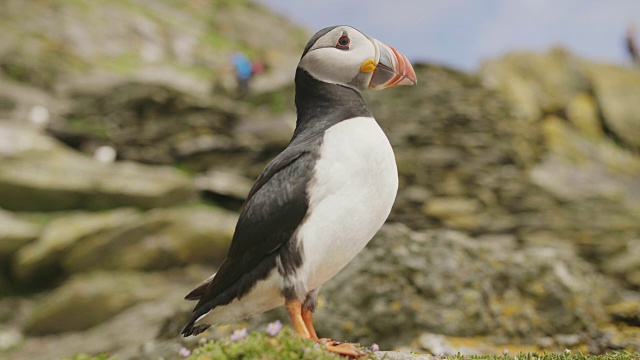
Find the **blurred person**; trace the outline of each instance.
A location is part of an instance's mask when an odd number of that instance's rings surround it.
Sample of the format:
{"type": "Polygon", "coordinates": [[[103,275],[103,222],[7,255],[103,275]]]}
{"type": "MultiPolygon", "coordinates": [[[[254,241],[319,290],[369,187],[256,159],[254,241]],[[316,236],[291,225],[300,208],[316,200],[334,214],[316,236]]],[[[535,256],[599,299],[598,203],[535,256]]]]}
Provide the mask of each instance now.
{"type": "Polygon", "coordinates": [[[242,98],[248,95],[249,89],[249,83],[254,73],[253,69],[253,65],[249,58],[244,53],[240,52],[235,52],[232,57],[232,62],[234,66],[236,74],[237,86],[237,94],[238,98],[242,98]]]}

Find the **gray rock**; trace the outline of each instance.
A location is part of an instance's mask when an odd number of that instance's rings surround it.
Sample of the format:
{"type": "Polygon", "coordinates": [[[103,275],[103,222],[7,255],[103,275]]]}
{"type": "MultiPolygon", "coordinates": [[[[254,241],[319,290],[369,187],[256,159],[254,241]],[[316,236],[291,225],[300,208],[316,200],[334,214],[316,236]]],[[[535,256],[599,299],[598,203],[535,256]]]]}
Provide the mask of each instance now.
{"type": "Polygon", "coordinates": [[[424,209],[425,214],[436,217],[447,218],[455,217],[459,215],[466,215],[478,212],[481,208],[481,204],[477,199],[460,197],[433,197],[426,202],[423,209],[424,209]]]}
{"type": "Polygon", "coordinates": [[[216,3],[204,3],[194,6],[181,3],[141,3],[134,7],[124,4],[95,5],[90,7],[62,4],[57,8],[32,6],[23,2],[11,0],[0,4],[0,29],[6,36],[0,61],[3,66],[14,70],[12,75],[18,80],[44,88],[56,86],[64,92],[73,91],[73,85],[81,84],[83,79],[103,72],[111,76],[162,78],[167,73],[178,73],[167,78],[172,86],[187,86],[204,82],[202,91],[209,90],[212,79],[224,76],[229,54],[237,49],[230,45],[241,44],[259,53],[264,61],[277,69],[290,69],[288,62],[281,54],[295,51],[305,44],[306,33],[281,17],[277,17],[258,6],[226,6],[216,3]],[[203,13],[216,13],[215,17],[202,17],[203,13]],[[55,57],[50,56],[51,49],[57,52],[55,57]],[[274,50],[274,44],[278,44],[278,51],[274,50]],[[60,23],[68,24],[63,29],[60,23]],[[115,22],[120,26],[110,26],[115,22]],[[180,24],[190,24],[186,28],[180,24]],[[26,50],[24,43],[30,44],[26,50]],[[170,18],[175,21],[163,21],[170,18]]]}
{"type": "Polygon", "coordinates": [[[206,173],[198,176],[195,179],[197,190],[210,192],[217,195],[234,198],[240,200],[245,200],[252,186],[253,182],[249,179],[245,177],[228,172],[215,170],[211,170],[206,173]]]}
{"type": "Polygon", "coordinates": [[[603,353],[610,350],[607,349],[623,349],[631,353],[635,353],[640,352],[640,327],[621,326],[617,324],[613,325],[603,326],[589,334],[589,342],[588,349],[590,353],[603,353]]]}
{"type": "Polygon", "coordinates": [[[603,136],[603,130],[598,113],[599,109],[595,99],[590,95],[586,93],[580,93],[569,102],[566,108],[567,118],[581,133],[594,138],[603,136]]]}
{"type": "Polygon", "coordinates": [[[640,90],[640,73],[635,69],[633,69],[610,65],[589,64],[587,70],[592,83],[594,92],[604,117],[604,121],[609,129],[619,138],[633,148],[640,149],[640,90]]]}
{"type": "Polygon", "coordinates": [[[85,330],[109,319],[123,310],[143,301],[152,299],[163,294],[164,290],[162,285],[165,281],[162,275],[157,274],[115,273],[93,273],[80,275],[70,279],[67,283],[48,294],[39,301],[24,326],[24,332],[29,335],[43,335],[71,331],[85,330]]]}
{"type": "MultiPolygon", "coordinates": [[[[57,97],[50,101],[33,96],[34,101],[23,95],[17,102],[12,96],[3,96],[7,115],[14,117],[25,106],[42,105],[51,110],[52,116],[48,129],[66,142],[86,151],[107,143],[116,149],[121,159],[171,165],[176,159],[176,147],[182,147],[183,141],[207,133],[222,134],[223,138],[237,130],[247,117],[237,108],[246,107],[228,96],[236,91],[236,83],[230,58],[234,51],[243,51],[266,64],[266,71],[252,80],[251,94],[278,91],[285,85],[291,86],[300,50],[308,39],[307,31],[281,17],[276,16],[259,5],[228,6],[224,3],[206,2],[193,6],[182,3],[154,3],[145,1],[134,6],[124,3],[86,7],[73,4],[60,4],[54,8],[26,5],[20,1],[10,0],[0,4],[0,30],[6,35],[0,53],[0,67],[7,70],[7,76],[37,88],[54,89],[57,97]],[[61,29],[60,22],[68,25],[61,29]],[[216,15],[202,17],[207,13],[216,15]]],[[[286,143],[290,135],[282,139],[280,130],[277,141],[286,143]]],[[[263,111],[252,118],[265,119],[263,111]]],[[[5,89],[12,90],[0,84],[0,94],[5,89]]]]}
{"type": "Polygon", "coordinates": [[[543,336],[550,333],[573,333],[593,326],[606,317],[604,305],[615,298],[615,290],[610,282],[597,273],[595,269],[574,254],[547,248],[527,248],[517,251],[497,248],[480,243],[459,232],[443,230],[414,232],[399,224],[385,226],[369,246],[344,270],[324,286],[321,292],[321,307],[317,314],[315,323],[320,334],[328,334],[337,339],[348,339],[366,344],[376,342],[383,347],[391,347],[401,343],[423,331],[459,336],[495,335],[511,338],[543,336]]]}
{"type": "Polygon", "coordinates": [[[477,199],[473,198],[459,197],[452,196],[450,197],[434,197],[429,199],[422,207],[424,214],[441,219],[447,226],[458,229],[472,230],[486,227],[491,220],[486,213],[480,213],[482,206],[481,202],[477,199]]]}
{"type": "Polygon", "coordinates": [[[639,239],[631,240],[618,252],[604,261],[602,265],[603,271],[607,274],[614,275],[624,280],[633,287],[640,287],[640,255],[640,237],[639,239]]]}
{"type": "Polygon", "coordinates": [[[511,53],[502,58],[485,62],[481,67],[480,74],[485,84],[499,90],[510,100],[517,112],[532,121],[540,118],[543,113],[554,112],[563,109],[567,103],[579,93],[588,88],[588,82],[584,74],[578,70],[580,63],[578,59],[561,49],[555,49],[545,54],[529,53],[511,53]]]}
{"type": "Polygon", "coordinates": [[[40,234],[41,228],[37,225],[20,219],[7,212],[0,209],[0,259],[6,259],[12,256],[18,249],[36,239],[40,234]]]}
{"type": "Polygon", "coordinates": [[[420,347],[429,353],[440,356],[441,355],[451,356],[459,353],[462,355],[476,355],[486,353],[487,349],[481,346],[477,347],[471,347],[467,345],[456,345],[444,335],[431,333],[424,333],[419,336],[418,340],[420,347]]]}
{"type": "Polygon", "coordinates": [[[58,98],[46,91],[18,82],[8,80],[5,78],[0,79],[0,111],[0,118],[10,119],[14,119],[22,123],[29,123],[41,126],[46,126],[52,118],[44,116],[39,119],[34,119],[33,114],[33,109],[45,109],[45,113],[54,114],[59,114],[68,111],[71,103],[65,99],[58,98]]]}
{"type": "Polygon", "coordinates": [[[379,351],[374,353],[374,355],[377,359],[384,360],[436,360],[437,358],[433,356],[429,355],[423,355],[415,353],[409,353],[393,351],[379,351]]]}
{"type": "Polygon", "coordinates": [[[579,200],[597,197],[618,200],[629,209],[636,212],[640,210],[640,157],[620,148],[608,138],[591,139],[586,137],[567,126],[563,120],[556,117],[548,117],[544,121],[545,136],[549,144],[549,153],[545,155],[540,163],[532,169],[530,174],[533,182],[556,196],[565,200],[579,200]]]}
{"type": "Polygon", "coordinates": [[[148,166],[125,162],[109,164],[100,163],[64,147],[51,139],[40,142],[44,136],[25,128],[12,127],[0,122],[0,138],[14,136],[25,141],[15,141],[13,145],[2,145],[0,152],[0,206],[10,210],[33,211],[47,211],[79,208],[102,209],[123,206],[134,206],[144,208],[167,206],[187,201],[194,198],[195,190],[189,178],[173,168],[148,166]]]}
{"type": "Polygon", "coordinates": [[[0,329],[0,352],[6,352],[14,348],[19,346],[19,344],[23,341],[24,337],[17,329],[0,329]]]}
{"type": "Polygon", "coordinates": [[[54,139],[41,132],[38,128],[15,123],[5,119],[0,119],[0,159],[2,160],[14,158],[29,153],[42,153],[52,151],[64,151],[64,146],[54,139]]]}
{"type": "MultiPolygon", "coordinates": [[[[92,312],[92,307],[112,297],[120,298],[118,285],[125,287],[125,293],[146,292],[154,297],[147,300],[133,304],[103,322],[84,331],[69,331],[41,336],[26,336],[21,344],[7,353],[3,353],[3,359],[12,360],[33,359],[72,358],[75,354],[84,353],[90,354],[109,353],[120,359],[159,359],[158,355],[145,357],[141,353],[148,343],[158,343],[156,336],[167,318],[176,314],[177,309],[187,317],[193,305],[183,300],[183,296],[197,283],[210,274],[210,269],[188,267],[158,274],[133,274],[134,281],[126,280],[127,273],[118,272],[112,276],[100,273],[81,276],[84,285],[80,287],[81,294],[88,293],[95,293],[92,278],[96,283],[103,282],[103,276],[109,277],[106,281],[116,286],[113,293],[104,294],[104,298],[97,301],[95,305],[82,305],[79,309],[83,312],[92,312]],[[138,280],[144,281],[140,288],[131,290],[130,286],[135,285],[138,280]]],[[[180,344],[182,340],[177,330],[172,334],[173,344],[180,344]]],[[[168,359],[176,357],[178,353],[174,352],[164,357],[168,359]]],[[[45,296],[37,302],[51,303],[45,296]]],[[[107,289],[107,286],[99,285],[100,288],[107,289]]],[[[136,294],[132,299],[139,299],[136,294]]],[[[75,319],[74,314],[69,319],[75,319]]],[[[63,305],[59,309],[67,308],[63,305]]],[[[146,298],[144,294],[140,296],[146,298]]]]}
{"type": "Polygon", "coordinates": [[[111,230],[93,234],[72,248],[62,259],[62,266],[69,273],[82,272],[94,269],[115,269],[158,270],[192,263],[219,264],[223,259],[234,232],[237,215],[231,212],[203,206],[161,209],[152,210],[140,219],[111,230]]]}
{"type": "Polygon", "coordinates": [[[36,281],[44,274],[46,278],[60,271],[62,259],[89,236],[123,226],[139,218],[139,213],[133,209],[116,209],[114,210],[94,213],[80,212],[72,213],[53,220],[47,224],[38,240],[20,249],[17,254],[13,266],[13,274],[18,281],[27,283],[36,281]]]}
{"type": "Polygon", "coordinates": [[[637,327],[640,326],[640,303],[637,301],[623,301],[621,302],[610,306],[608,310],[610,315],[617,321],[628,324],[628,325],[637,327]]]}

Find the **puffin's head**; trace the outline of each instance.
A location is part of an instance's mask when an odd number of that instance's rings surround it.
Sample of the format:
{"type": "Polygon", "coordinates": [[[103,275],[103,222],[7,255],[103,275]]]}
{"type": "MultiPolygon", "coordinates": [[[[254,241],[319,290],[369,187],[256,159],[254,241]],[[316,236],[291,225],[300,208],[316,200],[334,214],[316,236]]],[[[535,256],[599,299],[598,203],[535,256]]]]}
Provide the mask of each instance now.
{"type": "Polygon", "coordinates": [[[415,73],[410,63],[405,56],[393,48],[379,41],[364,34],[351,26],[335,26],[322,29],[312,37],[306,46],[298,66],[315,78],[324,82],[338,84],[361,90],[368,88],[379,90],[387,87],[401,85],[414,85],[417,81],[415,73]]]}

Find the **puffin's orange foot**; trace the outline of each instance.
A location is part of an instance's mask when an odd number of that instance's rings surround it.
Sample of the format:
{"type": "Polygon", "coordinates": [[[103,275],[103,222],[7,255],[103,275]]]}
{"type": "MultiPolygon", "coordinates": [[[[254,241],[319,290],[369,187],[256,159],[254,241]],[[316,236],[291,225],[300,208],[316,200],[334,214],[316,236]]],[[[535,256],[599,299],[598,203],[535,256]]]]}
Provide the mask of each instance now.
{"type": "Polygon", "coordinates": [[[357,358],[362,357],[368,355],[368,353],[364,351],[358,349],[355,345],[348,343],[342,343],[334,341],[320,341],[324,342],[326,349],[331,352],[344,356],[352,358],[357,358]]]}

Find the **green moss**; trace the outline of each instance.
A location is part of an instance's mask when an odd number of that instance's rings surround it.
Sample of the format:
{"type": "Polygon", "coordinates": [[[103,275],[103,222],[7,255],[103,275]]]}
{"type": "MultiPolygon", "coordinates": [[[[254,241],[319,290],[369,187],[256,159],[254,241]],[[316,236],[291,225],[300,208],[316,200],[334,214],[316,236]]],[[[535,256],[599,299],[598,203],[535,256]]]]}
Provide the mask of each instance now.
{"type": "Polygon", "coordinates": [[[214,30],[206,32],[203,36],[203,42],[209,45],[215,49],[234,49],[233,43],[231,40],[214,30]]]}
{"type": "MultiPolygon", "coordinates": [[[[254,359],[265,360],[296,360],[300,359],[317,360],[344,360],[345,358],[327,351],[312,341],[298,338],[288,326],[275,336],[271,336],[265,332],[253,332],[243,339],[234,341],[229,338],[209,342],[194,349],[186,360],[250,360],[254,359]]],[[[516,355],[463,355],[459,354],[445,357],[425,355],[411,352],[411,354],[422,359],[427,357],[433,360],[636,360],[640,359],[640,354],[625,352],[613,352],[602,355],[586,355],[578,352],[574,353],[566,349],[563,353],[520,353],[516,355]]],[[[81,353],[68,360],[116,360],[103,353],[93,357],[81,353]]],[[[367,360],[378,359],[371,354],[359,359],[367,360]]],[[[176,354],[175,359],[180,358],[180,354],[176,354]]],[[[388,357],[384,354],[380,359],[388,357]]]]}
{"type": "Polygon", "coordinates": [[[214,80],[216,73],[210,68],[203,66],[195,65],[191,66],[187,66],[176,64],[175,67],[177,70],[185,74],[201,79],[214,80]]]}
{"type": "Polygon", "coordinates": [[[29,69],[24,67],[19,64],[4,64],[0,65],[0,69],[4,72],[9,79],[20,82],[25,81],[29,72],[29,69]]]}
{"type": "Polygon", "coordinates": [[[140,64],[140,59],[138,54],[133,52],[126,52],[122,53],[115,57],[110,59],[106,59],[102,65],[106,68],[121,74],[129,74],[133,72],[140,64]]]}
{"type": "MultiPolygon", "coordinates": [[[[264,332],[255,332],[251,334],[243,340],[235,341],[228,338],[223,340],[210,342],[194,350],[190,357],[186,360],[205,360],[209,359],[222,360],[249,359],[272,360],[296,360],[300,359],[317,360],[335,360],[339,359],[344,360],[344,358],[338,355],[329,352],[311,340],[305,340],[295,336],[292,330],[288,327],[283,329],[280,333],[273,337],[264,332]]],[[[376,359],[372,355],[360,359],[376,359]]]]}
{"type": "Polygon", "coordinates": [[[91,123],[87,120],[83,118],[77,117],[71,117],[67,119],[68,128],[73,131],[81,133],[85,133],[90,134],[98,138],[104,139],[108,139],[109,135],[107,129],[103,126],[101,124],[91,123]]]}

